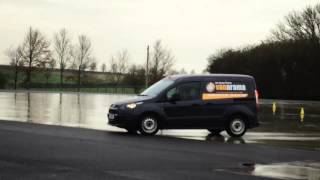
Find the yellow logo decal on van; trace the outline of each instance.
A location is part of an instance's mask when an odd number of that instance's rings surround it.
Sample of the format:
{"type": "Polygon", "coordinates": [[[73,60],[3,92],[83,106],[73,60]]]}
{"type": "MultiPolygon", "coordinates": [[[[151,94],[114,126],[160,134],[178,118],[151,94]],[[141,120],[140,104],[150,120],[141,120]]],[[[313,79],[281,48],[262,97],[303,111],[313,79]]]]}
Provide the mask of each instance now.
{"type": "Polygon", "coordinates": [[[202,95],[202,99],[205,100],[211,100],[228,99],[240,98],[244,98],[248,97],[248,94],[247,93],[203,93],[202,95]]]}
{"type": "Polygon", "coordinates": [[[241,84],[241,83],[234,84],[231,82],[209,82],[206,87],[206,91],[208,92],[202,94],[202,99],[205,100],[225,99],[244,98],[248,97],[247,89],[245,84],[241,84]]]}

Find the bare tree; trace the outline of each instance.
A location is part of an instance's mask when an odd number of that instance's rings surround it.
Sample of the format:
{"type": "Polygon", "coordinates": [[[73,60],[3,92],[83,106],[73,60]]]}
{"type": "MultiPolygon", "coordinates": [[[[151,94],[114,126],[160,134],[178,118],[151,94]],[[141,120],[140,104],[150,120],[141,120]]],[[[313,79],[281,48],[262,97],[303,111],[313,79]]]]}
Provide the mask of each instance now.
{"type": "Polygon", "coordinates": [[[22,51],[23,57],[25,62],[28,64],[26,81],[27,83],[27,87],[29,90],[31,81],[31,75],[33,68],[33,67],[37,66],[39,67],[41,63],[48,61],[51,59],[51,53],[49,48],[50,44],[42,34],[41,32],[30,27],[24,41],[22,51]]]}
{"type": "Polygon", "coordinates": [[[145,77],[146,71],[144,66],[132,64],[132,65],[129,66],[127,72],[124,76],[122,81],[127,85],[129,85],[133,87],[136,94],[140,92],[138,91],[141,90],[142,86],[143,88],[145,84],[145,80],[146,76],[145,77]]]}
{"type": "Polygon", "coordinates": [[[309,7],[305,8],[302,12],[292,11],[289,15],[285,17],[285,21],[279,24],[278,25],[276,29],[272,31],[272,35],[271,39],[276,41],[293,40],[309,39],[310,40],[317,43],[320,43],[320,4],[319,4],[314,7],[309,7]]]}
{"type": "Polygon", "coordinates": [[[180,74],[180,72],[174,69],[171,70],[166,73],[166,76],[175,75],[180,74]]]}
{"type": "Polygon", "coordinates": [[[19,66],[23,65],[23,58],[22,49],[19,45],[19,47],[12,49],[10,48],[5,52],[6,56],[10,59],[10,65],[14,67],[14,89],[18,88],[17,87],[18,76],[19,66]]]}
{"type": "Polygon", "coordinates": [[[101,66],[101,71],[104,72],[106,71],[106,64],[104,62],[101,66]]]}
{"type": "Polygon", "coordinates": [[[80,35],[78,38],[78,43],[79,43],[76,48],[73,55],[74,57],[74,65],[77,66],[78,72],[78,90],[79,90],[81,83],[81,75],[88,67],[90,63],[93,59],[91,56],[92,47],[91,46],[91,42],[89,38],[85,35],[80,35]]]}
{"type": "Polygon", "coordinates": [[[156,41],[153,47],[152,57],[149,67],[150,67],[149,74],[151,82],[151,83],[155,83],[157,81],[161,79],[170,72],[174,64],[174,58],[171,52],[171,51],[164,47],[163,46],[161,40],[157,40],[159,41],[156,41]]]}
{"type": "Polygon", "coordinates": [[[78,68],[77,64],[76,61],[77,63],[77,58],[73,51],[75,50],[72,51],[72,55],[71,59],[72,59],[70,64],[69,69],[77,70],[78,68]]]}
{"type": "Polygon", "coordinates": [[[128,52],[127,50],[121,50],[114,58],[112,55],[110,65],[110,71],[112,74],[112,82],[116,84],[117,85],[120,83],[121,79],[123,76],[127,71],[128,67],[128,63],[129,59],[128,52]]]}
{"type": "Polygon", "coordinates": [[[72,50],[71,39],[66,29],[61,29],[59,32],[54,35],[54,47],[55,55],[60,67],[60,87],[64,86],[63,85],[63,73],[67,65],[71,60],[72,54],[72,50]]]}
{"type": "Polygon", "coordinates": [[[186,70],[183,68],[179,71],[179,74],[187,74],[186,70]]]}
{"type": "Polygon", "coordinates": [[[111,78],[113,79],[111,79],[113,83],[116,83],[117,79],[116,77],[117,77],[118,70],[118,66],[116,61],[113,55],[112,57],[111,55],[110,66],[109,72],[111,73],[111,78]]]}
{"type": "Polygon", "coordinates": [[[89,67],[90,71],[95,71],[97,67],[97,63],[98,62],[94,61],[90,63],[89,67]]]}
{"type": "Polygon", "coordinates": [[[56,60],[52,59],[48,60],[50,61],[42,62],[40,63],[40,67],[43,68],[44,72],[44,75],[46,79],[46,85],[48,85],[49,81],[49,79],[51,76],[56,65],[56,60]]]}

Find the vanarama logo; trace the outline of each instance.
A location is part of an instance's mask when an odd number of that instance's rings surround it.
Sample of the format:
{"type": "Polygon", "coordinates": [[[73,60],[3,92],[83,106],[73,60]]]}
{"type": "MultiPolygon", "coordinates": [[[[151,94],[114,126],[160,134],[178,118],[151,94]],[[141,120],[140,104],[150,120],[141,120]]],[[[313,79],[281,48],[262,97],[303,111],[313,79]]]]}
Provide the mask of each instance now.
{"type": "Polygon", "coordinates": [[[206,87],[207,91],[207,92],[212,93],[214,90],[215,92],[215,84],[211,82],[209,83],[208,83],[206,87]]]}
{"type": "Polygon", "coordinates": [[[203,93],[202,95],[202,99],[205,100],[210,100],[225,99],[244,98],[248,97],[248,93],[246,93],[247,89],[245,84],[234,84],[231,82],[209,82],[206,87],[207,93],[203,93]]]}
{"type": "Polygon", "coordinates": [[[241,85],[241,84],[236,85],[230,84],[232,85],[226,84],[219,84],[217,85],[216,86],[216,90],[219,91],[246,91],[246,87],[245,85],[241,85]]]}
{"type": "Polygon", "coordinates": [[[232,82],[209,82],[206,87],[207,92],[211,93],[215,91],[246,91],[246,85],[242,84],[232,84],[232,82]]]}

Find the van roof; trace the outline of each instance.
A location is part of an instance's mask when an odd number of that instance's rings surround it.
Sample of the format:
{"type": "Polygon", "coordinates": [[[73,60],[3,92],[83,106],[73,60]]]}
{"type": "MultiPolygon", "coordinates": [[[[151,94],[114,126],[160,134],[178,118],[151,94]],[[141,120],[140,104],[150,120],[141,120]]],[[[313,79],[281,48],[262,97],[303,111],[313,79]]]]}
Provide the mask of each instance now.
{"type": "Polygon", "coordinates": [[[218,77],[235,78],[253,79],[254,79],[253,77],[249,75],[237,74],[206,74],[190,75],[185,74],[183,75],[172,75],[167,77],[173,80],[178,80],[191,79],[193,80],[207,78],[218,77]]]}

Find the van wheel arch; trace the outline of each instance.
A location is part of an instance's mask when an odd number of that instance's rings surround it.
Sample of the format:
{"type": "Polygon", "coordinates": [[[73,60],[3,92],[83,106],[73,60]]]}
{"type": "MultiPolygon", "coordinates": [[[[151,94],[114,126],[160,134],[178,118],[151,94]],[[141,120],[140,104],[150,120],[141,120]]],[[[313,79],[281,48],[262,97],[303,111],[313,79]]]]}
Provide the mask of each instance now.
{"type": "Polygon", "coordinates": [[[225,124],[226,126],[229,122],[231,118],[232,119],[234,117],[239,117],[243,118],[244,122],[245,120],[246,125],[248,125],[248,120],[249,120],[247,115],[244,113],[240,112],[237,112],[229,114],[226,118],[226,124],[225,124]]]}

